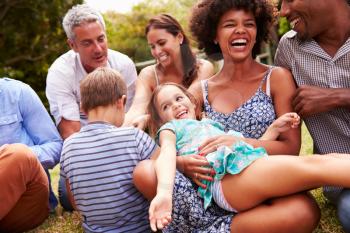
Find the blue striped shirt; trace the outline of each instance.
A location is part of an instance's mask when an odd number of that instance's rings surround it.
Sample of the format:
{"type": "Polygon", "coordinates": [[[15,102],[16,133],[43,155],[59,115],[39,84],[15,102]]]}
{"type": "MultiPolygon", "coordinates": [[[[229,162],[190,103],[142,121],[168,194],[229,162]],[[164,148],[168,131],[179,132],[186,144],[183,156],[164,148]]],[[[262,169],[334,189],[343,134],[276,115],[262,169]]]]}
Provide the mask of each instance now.
{"type": "Polygon", "coordinates": [[[77,133],[69,137],[64,143],[61,158],[61,175],[69,180],[72,193],[77,206],[83,218],[83,226],[86,232],[149,232],[148,210],[149,204],[147,200],[136,189],[133,184],[132,177],[133,170],[140,161],[150,158],[156,147],[155,142],[144,132],[134,128],[118,128],[110,124],[101,122],[95,122],[85,126],[77,133]]]}

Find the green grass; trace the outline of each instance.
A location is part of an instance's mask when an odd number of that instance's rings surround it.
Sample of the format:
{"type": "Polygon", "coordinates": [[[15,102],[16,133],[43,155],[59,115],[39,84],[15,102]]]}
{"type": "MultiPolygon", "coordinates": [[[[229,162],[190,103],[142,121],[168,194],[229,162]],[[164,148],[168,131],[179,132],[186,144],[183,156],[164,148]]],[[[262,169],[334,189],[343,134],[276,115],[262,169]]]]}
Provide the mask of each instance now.
{"type": "MultiPolygon", "coordinates": [[[[79,214],[76,212],[70,213],[62,211],[62,208],[59,206],[56,211],[56,213],[50,216],[42,225],[35,229],[29,232],[32,233],[82,233],[81,223],[79,214]]],[[[313,233],[345,233],[342,230],[336,217],[336,211],[334,207],[323,197],[321,189],[312,190],[312,194],[315,198],[321,210],[321,220],[318,227],[313,233]]],[[[305,126],[303,124],[302,131],[302,146],[300,154],[304,155],[308,154],[312,154],[313,148],[312,140],[305,126]]],[[[59,174],[59,170],[58,166],[51,172],[52,178],[51,176],[54,190],[57,190],[57,186],[59,174]]]]}
{"type": "MultiPolygon", "coordinates": [[[[330,204],[324,197],[322,193],[322,189],[320,188],[315,190],[311,191],[312,194],[315,198],[321,210],[321,219],[318,228],[313,232],[316,233],[345,233],[342,229],[336,216],[336,210],[333,205],[330,204]]],[[[312,139],[307,129],[303,123],[302,130],[302,145],[300,153],[302,155],[307,155],[312,154],[313,150],[313,144],[312,139]]]]}

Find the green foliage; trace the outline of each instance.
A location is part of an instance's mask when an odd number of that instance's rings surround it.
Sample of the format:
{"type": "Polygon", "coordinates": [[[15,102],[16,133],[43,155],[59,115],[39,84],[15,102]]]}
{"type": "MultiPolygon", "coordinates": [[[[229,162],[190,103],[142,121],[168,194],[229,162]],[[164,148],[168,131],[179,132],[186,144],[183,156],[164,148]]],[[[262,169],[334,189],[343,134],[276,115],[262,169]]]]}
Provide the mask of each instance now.
{"type": "Polygon", "coordinates": [[[189,10],[196,1],[194,0],[161,0],[157,1],[151,0],[146,0],[134,6],[131,12],[127,14],[120,14],[113,12],[108,12],[104,14],[104,16],[107,26],[107,31],[110,48],[117,50],[128,55],[136,62],[140,62],[153,59],[150,53],[150,51],[144,32],[149,19],[153,16],[162,13],[166,13],[170,14],[177,19],[186,31],[187,27],[188,17],[189,10]]]}
{"type": "Polygon", "coordinates": [[[278,34],[280,37],[291,29],[291,27],[289,23],[285,17],[280,17],[278,23],[278,34]]]}
{"type": "Polygon", "coordinates": [[[45,100],[44,92],[45,88],[47,71],[52,62],[67,49],[66,42],[66,38],[61,24],[63,16],[70,7],[76,4],[84,2],[81,0],[52,0],[48,1],[44,0],[4,0],[0,2],[0,77],[5,76],[20,80],[30,85],[38,93],[42,100],[45,100]]]}

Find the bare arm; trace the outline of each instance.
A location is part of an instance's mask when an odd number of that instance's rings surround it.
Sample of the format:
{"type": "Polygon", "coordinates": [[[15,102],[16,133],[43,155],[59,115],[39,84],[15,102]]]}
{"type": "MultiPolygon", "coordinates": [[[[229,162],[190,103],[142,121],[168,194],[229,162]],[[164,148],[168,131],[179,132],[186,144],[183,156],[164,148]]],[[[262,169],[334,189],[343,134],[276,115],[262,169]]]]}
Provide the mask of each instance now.
{"type": "Polygon", "coordinates": [[[299,115],[303,117],[307,117],[316,114],[329,111],[335,108],[341,107],[350,109],[350,88],[322,88],[320,87],[303,85],[296,90],[294,98],[292,103],[295,110],[299,115]]]}
{"type": "Polygon", "coordinates": [[[74,133],[79,131],[81,127],[80,121],[75,121],[67,120],[63,118],[62,118],[58,126],[58,129],[61,136],[63,140],[64,140],[74,133]]]}
{"type": "Polygon", "coordinates": [[[161,150],[159,155],[155,161],[155,169],[157,177],[157,193],[155,197],[150,204],[149,213],[150,224],[153,231],[155,231],[158,229],[162,229],[171,222],[172,202],[172,196],[175,176],[176,162],[176,136],[172,131],[168,130],[164,130],[160,132],[160,140],[161,150]]]}
{"type": "Polygon", "coordinates": [[[135,126],[141,129],[145,128],[148,118],[144,118],[147,112],[147,107],[151,97],[152,93],[152,86],[154,85],[154,81],[152,75],[153,75],[151,66],[150,66],[143,69],[140,73],[136,83],[136,91],[133,102],[129,110],[126,114],[125,119],[123,126],[135,126]]]}
{"type": "Polygon", "coordinates": [[[282,132],[298,127],[300,123],[300,118],[297,113],[291,112],[293,113],[286,113],[281,116],[272,123],[265,132],[261,138],[260,136],[260,140],[276,140],[282,132]]]}

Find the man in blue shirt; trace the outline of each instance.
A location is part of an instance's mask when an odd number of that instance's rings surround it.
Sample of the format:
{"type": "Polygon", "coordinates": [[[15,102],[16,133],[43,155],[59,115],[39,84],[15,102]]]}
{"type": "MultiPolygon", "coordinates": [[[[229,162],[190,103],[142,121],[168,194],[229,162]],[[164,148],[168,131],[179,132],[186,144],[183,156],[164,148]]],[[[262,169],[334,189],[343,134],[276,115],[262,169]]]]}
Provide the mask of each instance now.
{"type": "Polygon", "coordinates": [[[59,162],[62,145],[62,141],[54,124],[45,108],[36,94],[29,86],[21,82],[7,78],[0,78],[0,188],[0,232],[21,232],[32,228],[42,223],[48,215],[49,209],[54,209],[57,205],[57,200],[51,189],[48,169],[52,168],[59,162]]]}

